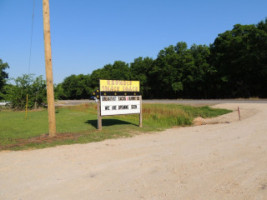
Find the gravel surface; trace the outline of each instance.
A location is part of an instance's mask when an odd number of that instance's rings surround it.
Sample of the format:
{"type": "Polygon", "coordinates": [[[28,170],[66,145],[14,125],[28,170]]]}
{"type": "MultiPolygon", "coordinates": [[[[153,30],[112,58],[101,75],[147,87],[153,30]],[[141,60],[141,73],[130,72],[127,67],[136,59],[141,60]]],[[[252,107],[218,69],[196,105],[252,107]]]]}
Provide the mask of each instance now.
{"type": "Polygon", "coordinates": [[[155,200],[193,199],[262,200],[267,200],[267,105],[260,103],[228,103],[214,106],[232,109],[235,112],[213,119],[212,123],[207,120],[205,125],[199,126],[169,129],[163,132],[140,135],[131,138],[108,140],[96,143],[69,145],[43,149],[13,152],[7,151],[0,152],[0,199],[31,199],[35,200],[50,199],[88,199],[93,200],[134,199],[138,200],[142,199],[155,200]],[[241,121],[238,120],[237,109],[239,105],[241,113],[241,121]]]}

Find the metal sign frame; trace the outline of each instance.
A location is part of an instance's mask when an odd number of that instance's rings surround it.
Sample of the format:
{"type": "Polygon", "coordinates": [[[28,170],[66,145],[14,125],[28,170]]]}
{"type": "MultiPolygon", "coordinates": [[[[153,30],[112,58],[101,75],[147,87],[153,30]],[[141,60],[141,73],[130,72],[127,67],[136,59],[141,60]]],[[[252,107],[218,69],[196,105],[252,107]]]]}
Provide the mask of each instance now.
{"type": "Polygon", "coordinates": [[[102,128],[102,116],[124,115],[133,114],[139,114],[139,127],[142,127],[142,97],[140,93],[140,82],[138,81],[111,80],[110,80],[99,80],[99,87],[100,89],[95,92],[95,96],[99,97],[98,104],[98,129],[101,130],[102,128]]]}

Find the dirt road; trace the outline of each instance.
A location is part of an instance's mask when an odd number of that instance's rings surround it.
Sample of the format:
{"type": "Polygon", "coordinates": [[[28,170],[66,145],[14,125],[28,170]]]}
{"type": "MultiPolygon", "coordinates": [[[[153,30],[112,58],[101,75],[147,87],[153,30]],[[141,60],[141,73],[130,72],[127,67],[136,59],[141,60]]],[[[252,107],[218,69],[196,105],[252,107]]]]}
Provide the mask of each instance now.
{"type": "Polygon", "coordinates": [[[267,200],[267,104],[248,103],[244,104],[220,104],[216,107],[221,107],[235,109],[240,106],[242,121],[238,120],[236,111],[227,115],[205,122],[213,124],[191,127],[170,129],[160,133],[147,134],[125,139],[110,140],[98,143],[71,145],[45,149],[14,152],[0,152],[0,199],[32,199],[36,200],[47,199],[88,199],[92,200],[137,199],[161,200],[192,199],[202,199],[263,200],[267,200]]]}

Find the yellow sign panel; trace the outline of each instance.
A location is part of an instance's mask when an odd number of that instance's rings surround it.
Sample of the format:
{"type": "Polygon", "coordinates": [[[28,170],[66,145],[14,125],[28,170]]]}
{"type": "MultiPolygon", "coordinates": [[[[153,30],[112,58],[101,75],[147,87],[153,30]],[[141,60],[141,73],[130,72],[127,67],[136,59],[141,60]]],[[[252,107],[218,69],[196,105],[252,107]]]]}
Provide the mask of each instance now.
{"type": "Polygon", "coordinates": [[[140,92],[140,83],[139,81],[135,81],[117,80],[100,80],[100,91],[107,91],[124,92],[140,92]]]}

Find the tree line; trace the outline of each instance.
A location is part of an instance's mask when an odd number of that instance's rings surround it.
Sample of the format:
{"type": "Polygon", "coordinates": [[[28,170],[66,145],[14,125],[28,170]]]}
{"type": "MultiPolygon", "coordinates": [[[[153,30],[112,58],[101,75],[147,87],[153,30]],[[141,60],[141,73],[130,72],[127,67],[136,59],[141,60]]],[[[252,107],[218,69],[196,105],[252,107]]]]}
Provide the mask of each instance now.
{"type": "Polygon", "coordinates": [[[156,59],[139,57],[135,59],[132,63],[126,63],[122,61],[116,61],[112,64],[105,65],[102,69],[98,69],[87,75],[72,75],[64,79],[62,83],[56,86],[56,89],[59,93],[59,98],[66,99],[74,99],[89,98],[92,92],[98,87],[99,79],[122,80],[140,80],[142,95],[146,98],[223,98],[256,97],[267,97],[267,91],[266,87],[267,79],[267,19],[255,25],[242,25],[238,24],[234,25],[233,29],[219,34],[212,45],[192,45],[189,49],[185,42],[179,42],[175,45],[171,45],[161,50],[158,54],[156,59]]]}
{"type": "MultiPolygon", "coordinates": [[[[99,87],[99,79],[122,80],[140,80],[141,92],[144,98],[212,98],[267,97],[267,28],[267,19],[254,25],[244,25],[236,24],[232,29],[218,35],[213,44],[208,45],[199,45],[195,44],[190,47],[184,42],[179,42],[175,45],[171,45],[161,50],[155,59],[147,57],[141,57],[134,59],[133,63],[128,63],[121,61],[116,61],[112,64],[107,64],[103,68],[95,70],[90,74],[71,75],[65,78],[63,82],[55,86],[55,96],[59,99],[87,99],[91,97],[93,91],[99,87]]],[[[8,68],[5,66],[0,68],[2,72],[0,80],[0,89],[3,90],[4,80],[7,76],[3,69],[8,68]]]]}

